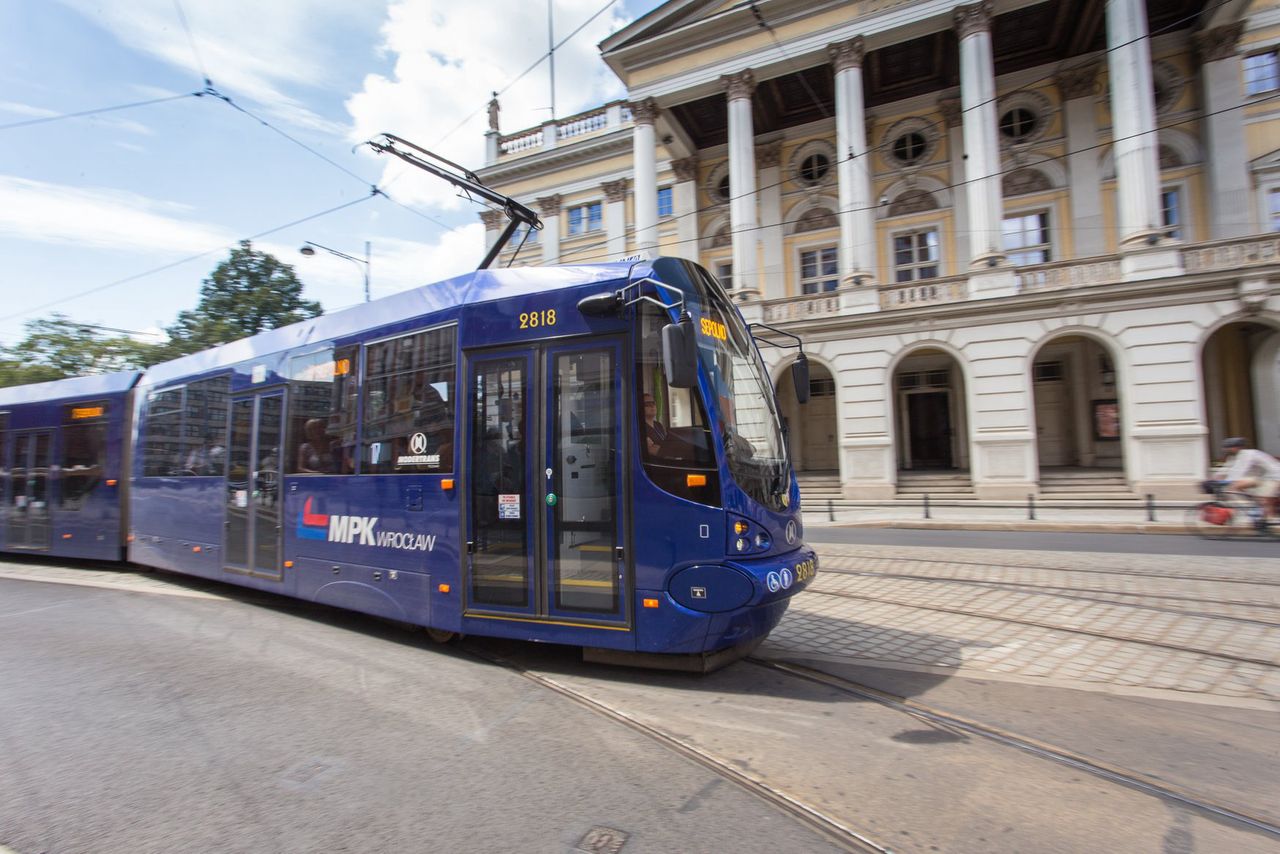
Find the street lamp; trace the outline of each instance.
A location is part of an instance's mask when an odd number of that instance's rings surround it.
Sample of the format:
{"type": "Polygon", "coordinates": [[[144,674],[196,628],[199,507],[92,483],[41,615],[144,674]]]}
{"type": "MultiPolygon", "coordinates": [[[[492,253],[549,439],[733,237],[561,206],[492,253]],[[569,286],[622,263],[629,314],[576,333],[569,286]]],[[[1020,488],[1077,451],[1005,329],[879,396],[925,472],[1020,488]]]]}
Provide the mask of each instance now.
{"type": "Polygon", "coordinates": [[[366,302],[370,302],[370,256],[371,246],[370,241],[365,241],[365,259],[359,258],[311,241],[305,241],[303,246],[299,250],[302,255],[310,257],[315,255],[315,250],[320,249],[334,255],[354,262],[363,266],[364,280],[364,293],[366,302]]]}

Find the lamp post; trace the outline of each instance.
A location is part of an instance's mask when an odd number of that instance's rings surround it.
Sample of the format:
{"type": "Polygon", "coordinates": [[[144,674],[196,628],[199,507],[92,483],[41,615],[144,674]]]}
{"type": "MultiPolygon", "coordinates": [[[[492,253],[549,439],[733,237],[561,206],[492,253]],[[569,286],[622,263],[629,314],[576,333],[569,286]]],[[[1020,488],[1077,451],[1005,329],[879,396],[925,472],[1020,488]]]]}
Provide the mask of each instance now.
{"type": "Polygon", "coordinates": [[[302,255],[309,257],[315,255],[315,250],[320,249],[334,255],[354,262],[363,266],[364,280],[364,294],[366,303],[370,301],[370,260],[371,246],[370,241],[365,241],[365,258],[362,259],[311,241],[305,241],[303,246],[299,250],[302,255]]]}

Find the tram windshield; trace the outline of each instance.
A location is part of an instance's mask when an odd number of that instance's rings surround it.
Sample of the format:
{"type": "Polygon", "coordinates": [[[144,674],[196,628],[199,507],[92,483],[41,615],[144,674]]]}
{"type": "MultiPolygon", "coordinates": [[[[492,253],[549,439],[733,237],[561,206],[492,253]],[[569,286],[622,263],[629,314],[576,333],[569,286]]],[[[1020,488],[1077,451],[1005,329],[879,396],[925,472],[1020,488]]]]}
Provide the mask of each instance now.
{"type": "Polygon", "coordinates": [[[749,334],[720,283],[698,265],[678,259],[656,260],[653,271],[661,281],[675,285],[685,292],[686,305],[693,319],[701,367],[709,381],[710,405],[715,409],[730,474],[748,496],[773,510],[784,510],[790,486],[790,465],[775,398],[763,364],[749,334]]]}

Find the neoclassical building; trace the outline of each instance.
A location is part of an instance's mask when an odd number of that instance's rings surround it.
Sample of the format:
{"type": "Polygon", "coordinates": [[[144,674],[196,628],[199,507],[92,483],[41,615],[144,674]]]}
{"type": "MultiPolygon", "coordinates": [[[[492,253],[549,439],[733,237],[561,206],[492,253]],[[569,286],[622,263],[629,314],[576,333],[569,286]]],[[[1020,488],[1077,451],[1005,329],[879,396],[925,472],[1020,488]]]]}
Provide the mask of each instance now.
{"type": "MultiPolygon", "coordinates": [[[[946,478],[981,499],[1050,493],[1065,477],[1117,481],[1136,494],[1189,498],[1226,435],[1243,435],[1275,454],[1280,444],[1280,0],[999,0],[962,6],[943,0],[755,0],[671,0],[600,44],[602,58],[627,86],[628,100],[510,134],[490,128],[483,181],[539,210],[545,227],[526,243],[516,263],[573,263],[650,252],[696,259],[732,287],[746,316],[803,336],[811,363],[811,401],[802,409],[788,391],[790,351],[762,350],[779,386],[799,469],[835,477],[848,498],[889,498],[930,477],[946,478]]],[[[486,213],[488,235],[496,240],[501,217],[486,213]]]]}

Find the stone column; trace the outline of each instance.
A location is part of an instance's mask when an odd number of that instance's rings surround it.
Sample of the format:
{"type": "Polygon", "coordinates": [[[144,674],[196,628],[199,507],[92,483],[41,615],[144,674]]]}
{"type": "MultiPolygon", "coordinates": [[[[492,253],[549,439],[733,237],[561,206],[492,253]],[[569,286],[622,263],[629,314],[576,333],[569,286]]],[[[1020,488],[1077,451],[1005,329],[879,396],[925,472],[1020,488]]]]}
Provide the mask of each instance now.
{"type": "Polygon", "coordinates": [[[1181,273],[1181,259],[1175,248],[1161,245],[1162,219],[1153,80],[1145,0],[1109,0],[1106,5],[1106,19],[1114,162],[1116,168],[1122,277],[1128,281],[1177,275],[1181,273]]]}
{"type": "Polygon", "coordinates": [[[671,254],[695,261],[699,260],[697,204],[697,188],[698,164],[696,156],[672,161],[671,165],[675,178],[672,195],[673,213],[676,219],[678,242],[671,254]]]}
{"type": "Polygon", "coordinates": [[[721,79],[728,95],[728,123],[730,190],[730,217],[735,289],[744,299],[758,296],[759,288],[757,264],[758,225],[754,152],[754,137],[751,100],[755,87],[754,78],[750,69],[731,75],[724,75],[721,79]]]}
{"type": "Polygon", "coordinates": [[[627,182],[625,178],[614,181],[604,182],[601,186],[605,199],[605,209],[604,214],[607,245],[607,252],[612,260],[626,256],[626,208],[627,182]]]}
{"type": "Polygon", "coordinates": [[[1149,238],[1157,236],[1161,226],[1161,211],[1154,95],[1145,0],[1109,0],[1106,5],[1106,19],[1114,159],[1116,169],[1121,247],[1147,244],[1149,238]]]}
{"type": "Polygon", "coordinates": [[[1100,226],[1102,222],[1101,180],[1098,167],[1095,104],[1097,65],[1088,65],[1064,68],[1054,78],[1063,102],[1063,119],[1066,127],[1070,189],[1069,198],[1071,209],[1074,257],[1080,258],[1101,255],[1106,251],[1105,232],[1100,226]]]}
{"type": "Polygon", "coordinates": [[[759,193],[759,211],[761,228],[758,233],[761,246],[762,266],[760,273],[763,297],[767,299],[784,298],[787,294],[787,287],[783,254],[782,197],[780,158],[782,145],[781,139],[755,147],[755,158],[758,169],[758,178],[761,189],[759,193]]]}
{"type": "Polygon", "coordinates": [[[656,256],[658,243],[657,214],[657,181],[655,123],[659,110],[652,98],[630,105],[634,122],[633,138],[635,227],[635,247],[638,252],[656,256]]]}
{"type": "Polygon", "coordinates": [[[491,250],[501,233],[506,221],[505,217],[502,212],[494,210],[483,210],[479,215],[485,227],[485,246],[486,252],[491,250]]]}
{"type": "Polygon", "coordinates": [[[1242,82],[1243,70],[1237,47],[1243,26],[1241,21],[1198,34],[1196,40],[1202,66],[1201,75],[1208,151],[1205,160],[1209,179],[1211,239],[1222,239],[1246,235],[1253,232],[1254,215],[1242,110],[1234,109],[1243,101],[1242,82]]]}
{"type": "Polygon", "coordinates": [[[1002,204],[994,71],[991,30],[992,5],[989,1],[955,8],[954,21],[959,39],[962,117],[970,230],[970,269],[977,270],[997,266],[1006,260],[1002,245],[1002,204]]]}
{"type": "Polygon", "coordinates": [[[560,213],[562,196],[558,194],[537,199],[538,211],[544,227],[541,233],[543,253],[542,257],[545,264],[559,264],[560,256],[560,213]]]}
{"type": "Polygon", "coordinates": [[[876,264],[875,224],[865,121],[862,70],[865,48],[864,39],[860,36],[851,40],[828,46],[828,52],[835,69],[835,107],[836,111],[840,241],[839,251],[842,285],[874,285],[876,264]]]}

